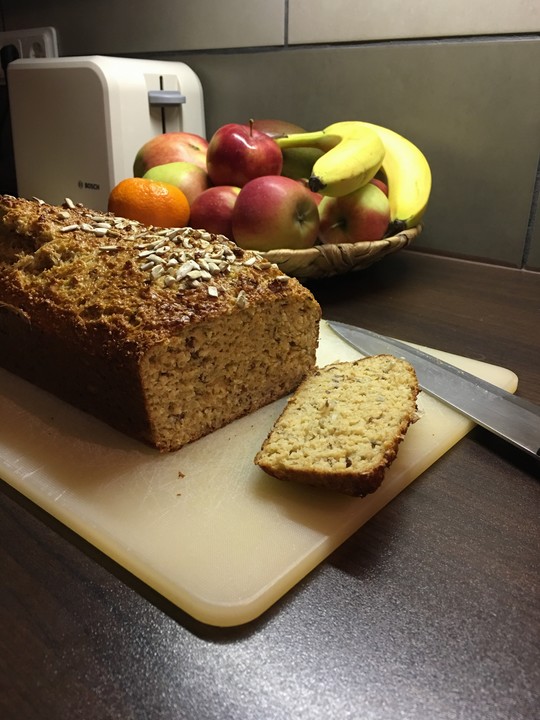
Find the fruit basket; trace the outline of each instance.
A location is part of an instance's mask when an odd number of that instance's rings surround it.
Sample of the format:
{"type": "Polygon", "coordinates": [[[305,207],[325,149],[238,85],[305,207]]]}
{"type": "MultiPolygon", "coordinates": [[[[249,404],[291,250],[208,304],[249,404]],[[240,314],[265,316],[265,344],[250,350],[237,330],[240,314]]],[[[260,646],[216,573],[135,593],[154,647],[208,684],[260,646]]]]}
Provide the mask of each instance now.
{"type": "Polygon", "coordinates": [[[260,253],[269,261],[276,264],[285,274],[302,279],[309,279],[326,277],[364,269],[387,255],[395,252],[409,245],[421,232],[423,226],[419,225],[413,228],[404,230],[390,237],[375,241],[354,243],[318,245],[302,250],[278,249],[260,253]]]}

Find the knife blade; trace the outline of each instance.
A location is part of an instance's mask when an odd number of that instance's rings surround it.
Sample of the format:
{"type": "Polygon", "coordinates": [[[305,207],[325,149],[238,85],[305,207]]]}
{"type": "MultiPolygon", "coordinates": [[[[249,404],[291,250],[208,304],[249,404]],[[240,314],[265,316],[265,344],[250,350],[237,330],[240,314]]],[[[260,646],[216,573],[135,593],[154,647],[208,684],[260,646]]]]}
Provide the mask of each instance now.
{"type": "Polygon", "coordinates": [[[365,329],[334,321],[326,321],[332,330],[364,355],[391,354],[407,360],[415,369],[420,387],[427,392],[470,418],[483,427],[540,460],[540,407],[522,398],[516,396],[490,383],[402,341],[386,337],[365,329]]]}

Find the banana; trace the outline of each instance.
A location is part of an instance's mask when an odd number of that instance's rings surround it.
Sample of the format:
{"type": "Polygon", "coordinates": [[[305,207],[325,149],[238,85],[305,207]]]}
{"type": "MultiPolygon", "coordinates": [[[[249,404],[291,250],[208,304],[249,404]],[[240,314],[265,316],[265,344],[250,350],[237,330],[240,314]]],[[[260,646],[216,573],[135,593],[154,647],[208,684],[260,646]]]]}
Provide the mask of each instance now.
{"type": "Polygon", "coordinates": [[[396,132],[382,126],[362,121],[346,121],[334,123],[321,131],[309,133],[299,133],[276,139],[281,148],[294,147],[317,147],[325,153],[314,164],[309,183],[311,189],[324,195],[340,196],[353,191],[370,181],[380,168],[385,172],[388,186],[392,225],[397,230],[414,227],[419,223],[427,207],[431,191],[432,175],[427,159],[417,146],[396,132]],[[373,133],[377,136],[379,141],[374,140],[373,133]]]}
{"type": "Polygon", "coordinates": [[[308,182],[311,190],[329,196],[335,197],[348,194],[369,182],[375,175],[381,166],[385,155],[385,148],[377,131],[358,121],[335,123],[320,131],[309,133],[297,133],[274,139],[282,149],[294,147],[314,147],[323,150],[323,155],[315,162],[308,182]]]}
{"type": "Polygon", "coordinates": [[[411,142],[397,133],[387,128],[366,122],[365,126],[377,132],[385,147],[386,151],[381,170],[386,174],[391,214],[391,221],[396,229],[411,228],[418,225],[427,207],[431,189],[432,178],[429,164],[423,153],[411,142]]]}

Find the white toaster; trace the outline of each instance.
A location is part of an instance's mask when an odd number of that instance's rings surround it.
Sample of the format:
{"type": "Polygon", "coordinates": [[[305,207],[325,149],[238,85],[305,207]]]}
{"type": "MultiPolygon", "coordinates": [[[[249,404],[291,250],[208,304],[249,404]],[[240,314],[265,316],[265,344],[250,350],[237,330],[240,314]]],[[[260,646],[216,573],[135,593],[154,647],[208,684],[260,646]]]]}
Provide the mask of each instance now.
{"type": "Polygon", "coordinates": [[[109,192],[120,180],[133,175],[133,161],[138,150],[147,140],[162,132],[185,131],[206,137],[202,86],[196,74],[185,63],[101,56],[82,56],[15,60],[8,67],[8,86],[18,195],[22,197],[37,197],[54,204],[61,204],[66,197],[97,210],[106,210],[109,192]]]}

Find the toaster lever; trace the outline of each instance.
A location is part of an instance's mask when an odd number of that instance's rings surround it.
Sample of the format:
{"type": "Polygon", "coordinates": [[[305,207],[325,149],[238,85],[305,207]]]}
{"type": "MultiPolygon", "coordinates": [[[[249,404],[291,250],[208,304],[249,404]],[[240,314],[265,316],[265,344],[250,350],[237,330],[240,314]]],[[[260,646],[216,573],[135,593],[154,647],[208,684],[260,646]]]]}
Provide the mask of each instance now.
{"type": "Polygon", "coordinates": [[[177,91],[161,90],[152,90],[148,92],[149,104],[152,106],[176,106],[186,102],[186,97],[177,91]]]}

